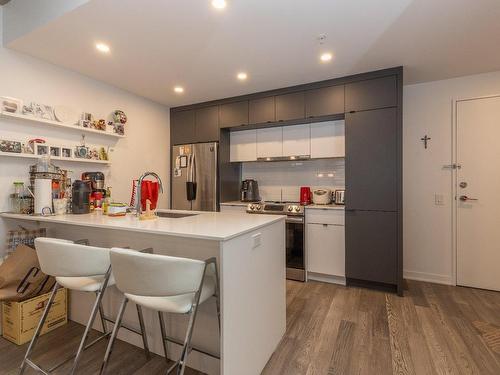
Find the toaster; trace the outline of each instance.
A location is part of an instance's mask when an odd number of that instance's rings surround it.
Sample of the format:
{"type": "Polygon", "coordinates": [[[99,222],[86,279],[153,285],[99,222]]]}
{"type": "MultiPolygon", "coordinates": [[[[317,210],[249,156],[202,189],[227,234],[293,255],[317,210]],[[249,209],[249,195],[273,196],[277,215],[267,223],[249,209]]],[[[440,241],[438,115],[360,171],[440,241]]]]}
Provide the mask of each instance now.
{"type": "Polygon", "coordinates": [[[345,203],[345,190],[336,190],[335,193],[335,204],[340,205],[344,205],[345,203]]]}
{"type": "Polygon", "coordinates": [[[331,202],[331,191],[328,189],[314,189],[312,193],[312,199],[314,204],[323,205],[330,204],[331,202]]]}

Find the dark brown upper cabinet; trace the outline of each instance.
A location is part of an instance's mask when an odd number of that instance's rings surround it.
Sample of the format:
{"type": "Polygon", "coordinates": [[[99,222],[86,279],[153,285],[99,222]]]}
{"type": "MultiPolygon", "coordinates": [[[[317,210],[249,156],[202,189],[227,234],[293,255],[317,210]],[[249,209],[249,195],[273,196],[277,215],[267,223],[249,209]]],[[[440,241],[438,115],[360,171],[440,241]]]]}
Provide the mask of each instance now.
{"type": "Polygon", "coordinates": [[[235,126],[247,125],[249,122],[249,105],[248,101],[239,101],[241,102],[236,102],[225,104],[220,105],[219,110],[219,124],[220,128],[237,127],[235,126]]]}
{"type": "Polygon", "coordinates": [[[345,89],[345,112],[359,111],[390,107],[394,107],[398,105],[397,76],[389,76],[380,78],[372,79],[346,84],[345,89]]]}
{"type": "Polygon", "coordinates": [[[276,121],[275,96],[271,97],[267,97],[255,99],[249,101],[249,123],[252,124],[271,123],[276,121]]]}
{"type": "Polygon", "coordinates": [[[305,94],[302,90],[301,92],[279,95],[275,97],[276,109],[276,120],[281,122],[282,121],[301,119],[305,119],[305,94]]]}
{"type": "Polygon", "coordinates": [[[386,108],[376,110],[347,113],[345,119],[345,148],[346,154],[345,165],[346,209],[363,210],[398,211],[398,125],[397,108],[386,108]]]}
{"type": "Polygon", "coordinates": [[[196,142],[195,127],[195,110],[187,110],[185,111],[173,112],[171,118],[170,124],[171,128],[171,143],[174,145],[185,144],[189,143],[196,142]]]}
{"type": "Polygon", "coordinates": [[[218,141],[219,137],[219,106],[212,106],[210,107],[200,108],[195,111],[195,128],[196,142],[201,142],[218,141]]]}
{"type": "Polygon", "coordinates": [[[344,114],[344,85],[340,85],[305,91],[305,118],[311,118],[329,115],[340,114],[344,114]]]}

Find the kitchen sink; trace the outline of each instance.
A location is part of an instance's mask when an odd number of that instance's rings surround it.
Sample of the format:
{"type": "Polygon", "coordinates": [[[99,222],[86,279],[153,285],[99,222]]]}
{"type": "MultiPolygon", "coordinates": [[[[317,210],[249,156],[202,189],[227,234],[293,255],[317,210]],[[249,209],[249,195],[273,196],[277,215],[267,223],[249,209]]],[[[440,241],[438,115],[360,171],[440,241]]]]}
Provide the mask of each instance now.
{"type": "Polygon", "coordinates": [[[158,217],[167,218],[181,218],[193,216],[197,215],[199,214],[189,213],[183,213],[165,212],[156,212],[156,214],[158,217]]]}

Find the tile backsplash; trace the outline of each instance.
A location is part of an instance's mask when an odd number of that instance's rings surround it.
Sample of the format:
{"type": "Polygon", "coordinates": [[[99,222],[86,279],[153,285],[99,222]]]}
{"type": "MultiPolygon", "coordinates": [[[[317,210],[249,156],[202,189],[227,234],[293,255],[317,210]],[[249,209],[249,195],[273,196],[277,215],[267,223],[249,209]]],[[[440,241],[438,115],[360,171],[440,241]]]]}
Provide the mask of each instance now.
{"type": "Polygon", "coordinates": [[[252,178],[258,181],[260,194],[262,199],[270,201],[278,200],[289,201],[299,201],[300,197],[300,186],[309,186],[312,190],[318,188],[327,188],[332,190],[345,188],[345,158],[336,158],[334,159],[317,159],[301,161],[259,162],[253,162],[243,163],[242,168],[242,175],[243,179],[252,178]]]}

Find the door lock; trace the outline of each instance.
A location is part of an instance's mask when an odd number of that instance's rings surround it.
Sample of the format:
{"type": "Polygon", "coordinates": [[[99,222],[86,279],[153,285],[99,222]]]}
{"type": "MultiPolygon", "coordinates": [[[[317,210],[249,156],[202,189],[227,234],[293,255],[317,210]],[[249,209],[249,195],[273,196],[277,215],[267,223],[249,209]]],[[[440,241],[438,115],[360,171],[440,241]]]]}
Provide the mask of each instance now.
{"type": "Polygon", "coordinates": [[[468,186],[467,182],[460,182],[459,186],[461,187],[459,188],[466,188],[468,186]]]}
{"type": "Polygon", "coordinates": [[[469,201],[476,201],[479,199],[475,198],[469,198],[469,197],[465,195],[462,195],[459,197],[460,201],[464,202],[469,201]]]}

